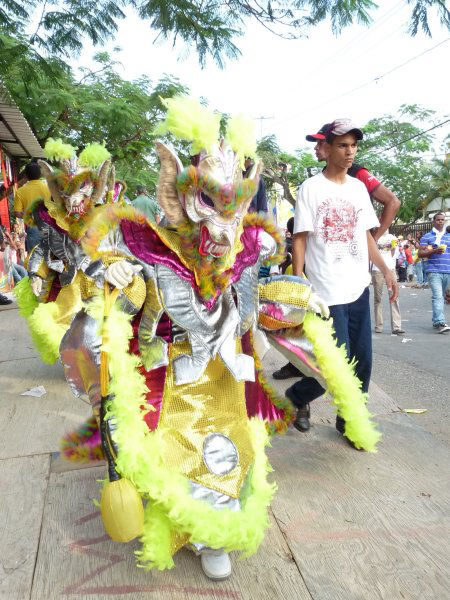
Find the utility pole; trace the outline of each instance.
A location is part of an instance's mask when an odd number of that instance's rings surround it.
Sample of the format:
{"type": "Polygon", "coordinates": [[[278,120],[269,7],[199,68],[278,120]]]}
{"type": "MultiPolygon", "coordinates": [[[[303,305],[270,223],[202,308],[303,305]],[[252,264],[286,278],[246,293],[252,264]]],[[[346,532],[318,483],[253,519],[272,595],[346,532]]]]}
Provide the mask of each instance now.
{"type": "Polygon", "coordinates": [[[255,117],[255,120],[259,120],[260,122],[260,138],[264,137],[263,136],[263,121],[266,120],[273,120],[274,118],[274,116],[268,117],[270,116],[258,116],[260,117],[255,117]]]}

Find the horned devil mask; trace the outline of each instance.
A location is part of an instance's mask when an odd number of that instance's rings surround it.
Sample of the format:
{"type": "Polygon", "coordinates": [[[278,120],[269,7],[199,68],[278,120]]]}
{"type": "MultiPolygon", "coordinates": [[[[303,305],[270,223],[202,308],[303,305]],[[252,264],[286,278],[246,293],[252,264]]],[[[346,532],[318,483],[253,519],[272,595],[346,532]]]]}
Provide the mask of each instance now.
{"type": "Polygon", "coordinates": [[[53,202],[60,206],[64,206],[68,217],[75,221],[81,218],[89,211],[92,206],[102,203],[106,191],[114,187],[115,174],[109,159],[110,154],[101,144],[91,144],[86,147],[77,159],[75,152],[75,148],[58,140],[49,139],[45,147],[46,158],[59,161],[59,169],[53,169],[47,162],[42,160],[38,162],[47,181],[52,197],[53,202]]]}
{"type": "Polygon", "coordinates": [[[230,251],[235,249],[249,205],[258,188],[259,176],[259,166],[255,164],[248,178],[243,178],[242,169],[245,156],[255,156],[256,144],[253,131],[249,131],[249,123],[238,117],[230,120],[226,140],[218,140],[220,116],[212,113],[191,99],[183,97],[176,97],[164,102],[168,109],[166,120],[157,132],[170,133],[181,139],[192,141],[191,154],[195,154],[194,164],[184,168],[177,154],[161,142],[156,143],[161,165],[158,189],[158,201],[171,225],[180,226],[188,220],[197,237],[197,248],[200,255],[210,260],[219,259],[225,260],[230,251]],[[242,129],[251,135],[242,136],[242,129]],[[236,134],[237,128],[240,133],[240,140],[236,134]]]}
{"type": "Polygon", "coordinates": [[[159,141],[156,145],[161,162],[160,178],[158,189],[158,201],[170,223],[174,225],[180,225],[187,219],[197,226],[198,236],[198,250],[201,255],[216,258],[223,258],[235,246],[237,235],[252,198],[257,190],[259,174],[256,166],[250,178],[243,179],[240,162],[230,146],[223,141],[210,154],[202,153],[197,166],[192,165],[184,169],[177,155],[159,141]]]}

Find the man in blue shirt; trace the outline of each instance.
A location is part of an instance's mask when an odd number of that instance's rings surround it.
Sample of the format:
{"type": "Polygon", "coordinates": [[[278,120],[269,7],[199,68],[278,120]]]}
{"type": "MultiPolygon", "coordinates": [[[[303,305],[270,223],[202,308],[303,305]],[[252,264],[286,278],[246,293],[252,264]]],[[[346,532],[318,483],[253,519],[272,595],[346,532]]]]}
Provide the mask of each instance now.
{"type": "Polygon", "coordinates": [[[445,231],[445,213],[439,212],[434,215],[432,231],[424,235],[420,241],[419,258],[426,258],[426,271],[430,288],[432,292],[432,319],[433,327],[440,333],[446,333],[450,331],[450,327],[446,324],[444,314],[444,299],[446,290],[450,285],[450,234],[445,231]]]}

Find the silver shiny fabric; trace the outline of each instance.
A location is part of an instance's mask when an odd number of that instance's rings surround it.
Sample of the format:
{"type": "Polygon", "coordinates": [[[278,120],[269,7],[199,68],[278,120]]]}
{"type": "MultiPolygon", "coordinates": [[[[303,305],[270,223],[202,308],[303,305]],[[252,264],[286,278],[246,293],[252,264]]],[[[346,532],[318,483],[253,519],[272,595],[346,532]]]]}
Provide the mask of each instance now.
{"type": "Polygon", "coordinates": [[[246,355],[236,353],[236,335],[240,322],[240,318],[230,288],[226,289],[217,300],[212,310],[208,311],[198,298],[191,285],[180,278],[168,268],[162,265],[156,265],[157,288],[165,311],[176,325],[186,331],[191,345],[192,356],[183,355],[174,360],[175,383],[179,385],[193,382],[198,380],[204,372],[210,359],[219,354],[227,367],[238,381],[247,380],[254,381],[254,363],[252,358],[246,355]]]}
{"type": "MultiPolygon", "coordinates": [[[[299,326],[303,321],[306,314],[307,310],[306,308],[299,308],[292,305],[285,304],[280,302],[275,303],[271,302],[266,302],[260,301],[260,307],[264,313],[264,306],[270,307],[273,306],[278,310],[282,312],[283,316],[283,321],[287,323],[294,323],[299,326]]],[[[263,329],[265,328],[262,325],[259,326],[263,329]]],[[[270,312],[266,313],[270,315],[270,312]]]]}
{"type": "Polygon", "coordinates": [[[37,272],[38,264],[38,257],[41,256],[51,270],[59,274],[59,279],[62,286],[70,285],[74,280],[79,269],[84,272],[90,264],[90,259],[83,250],[80,244],[71,239],[67,233],[64,233],[52,227],[40,219],[36,210],[34,214],[35,221],[42,234],[42,238],[32,254],[36,256],[30,260],[30,274],[37,272]]]}
{"type": "Polygon", "coordinates": [[[260,265],[259,260],[256,265],[244,269],[239,280],[231,286],[236,295],[238,312],[240,317],[239,331],[239,335],[242,336],[253,326],[257,319],[258,295],[258,274],[260,265]]]}
{"type": "MultiPolygon", "coordinates": [[[[321,373],[312,370],[302,361],[298,358],[296,354],[281,344],[274,335],[267,333],[267,338],[270,343],[293,364],[307,377],[312,377],[316,379],[322,387],[327,388],[326,382],[321,373]]],[[[302,350],[302,351],[311,363],[316,364],[313,345],[305,336],[297,337],[291,337],[287,334],[281,336],[295,346],[302,350]]]]}
{"type": "Polygon", "coordinates": [[[270,234],[265,231],[260,232],[261,249],[259,259],[260,262],[266,260],[275,254],[277,249],[277,244],[274,238],[270,234]]]}
{"type": "Polygon", "coordinates": [[[98,408],[101,400],[100,379],[100,357],[102,340],[99,330],[100,324],[82,309],[75,317],[60,343],[60,354],[67,382],[75,396],[80,397],[87,395],[93,407],[98,408]]]}
{"type": "Polygon", "coordinates": [[[231,472],[237,465],[239,461],[239,453],[234,443],[225,435],[218,433],[212,433],[205,438],[203,446],[203,455],[204,461],[209,471],[214,474],[222,476],[231,472]]]}

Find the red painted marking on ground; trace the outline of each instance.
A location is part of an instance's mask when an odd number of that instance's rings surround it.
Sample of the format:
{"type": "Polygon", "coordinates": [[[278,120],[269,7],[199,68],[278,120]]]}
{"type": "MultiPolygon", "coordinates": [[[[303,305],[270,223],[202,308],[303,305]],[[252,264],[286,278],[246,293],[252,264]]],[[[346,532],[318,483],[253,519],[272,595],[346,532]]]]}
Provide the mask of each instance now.
{"type": "Polygon", "coordinates": [[[214,588],[199,588],[186,586],[170,585],[158,585],[124,585],[102,586],[80,589],[72,591],[67,591],[69,588],[63,591],[63,595],[95,595],[99,594],[108,595],[127,595],[137,593],[147,593],[170,592],[181,594],[183,598],[187,594],[199,597],[218,597],[233,600],[241,600],[241,595],[239,592],[214,588]]]}
{"type": "Polygon", "coordinates": [[[68,586],[62,591],[62,595],[68,595],[73,594],[78,595],[84,592],[78,590],[86,583],[91,580],[104,571],[109,569],[118,563],[122,562],[126,559],[116,554],[108,554],[107,552],[97,551],[87,547],[110,539],[108,535],[104,535],[97,538],[77,540],[68,544],[68,549],[73,552],[73,551],[96,557],[107,561],[106,565],[96,568],[84,578],[68,586]]]}
{"type": "Polygon", "coordinates": [[[101,516],[101,511],[98,510],[88,514],[74,521],[74,525],[79,525],[101,516]]]}
{"type": "Polygon", "coordinates": [[[96,545],[94,544],[105,542],[103,541],[108,541],[111,539],[107,533],[103,535],[96,538],[90,538],[77,540],[68,544],[69,548],[77,549],[83,547],[91,545],[96,545]]]}
{"type": "MultiPolygon", "coordinates": [[[[110,540],[109,535],[105,534],[99,537],[79,539],[69,543],[66,548],[73,552],[77,552],[105,560],[107,564],[96,568],[82,579],[73,583],[62,590],[61,595],[83,596],[88,595],[127,595],[137,593],[155,593],[167,591],[179,594],[183,597],[188,594],[198,597],[213,597],[234,600],[241,600],[241,594],[236,591],[212,588],[202,588],[167,584],[143,585],[123,585],[101,586],[89,588],[82,588],[87,582],[94,580],[99,574],[126,560],[120,555],[94,550],[89,547],[110,540]]],[[[99,516],[101,511],[96,511],[77,520],[73,524],[78,525],[91,520],[99,516]]]]}

